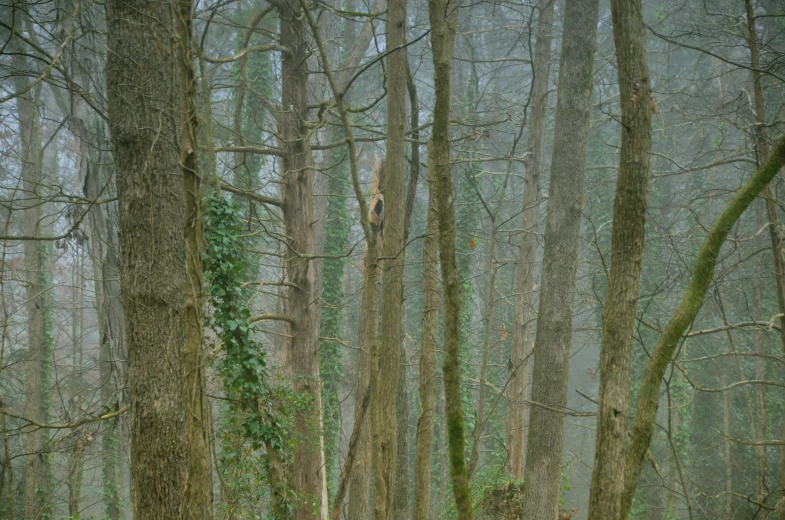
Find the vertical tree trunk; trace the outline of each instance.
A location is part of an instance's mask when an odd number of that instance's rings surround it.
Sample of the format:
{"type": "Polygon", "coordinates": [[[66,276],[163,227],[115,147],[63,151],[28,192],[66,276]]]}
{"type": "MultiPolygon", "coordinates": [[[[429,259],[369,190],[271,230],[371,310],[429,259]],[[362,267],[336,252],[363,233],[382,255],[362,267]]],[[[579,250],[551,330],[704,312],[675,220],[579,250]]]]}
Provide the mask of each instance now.
{"type": "MultiPolygon", "coordinates": [[[[46,290],[44,272],[44,250],[41,242],[33,240],[23,242],[24,274],[26,281],[26,299],[25,308],[27,321],[28,349],[25,384],[25,416],[39,422],[46,422],[44,382],[46,340],[45,336],[46,290]]],[[[37,197],[41,196],[43,179],[42,166],[43,159],[39,115],[36,103],[40,87],[36,87],[16,98],[21,146],[22,177],[22,187],[30,203],[24,207],[21,221],[22,233],[27,236],[39,236],[41,232],[41,205],[37,197]]],[[[45,438],[44,430],[35,430],[26,435],[27,463],[25,473],[25,518],[36,519],[45,513],[48,496],[47,454],[43,453],[45,438]]],[[[30,70],[21,44],[17,38],[11,38],[13,52],[12,63],[16,70],[30,70]]],[[[20,92],[29,87],[30,82],[26,76],[18,74],[12,78],[15,91],[20,92]]],[[[26,13],[15,12],[15,18],[19,31],[26,13]]]]}
{"type": "MultiPolygon", "coordinates": [[[[761,83],[759,48],[754,11],[752,0],[744,0],[747,23],[747,36],[751,62],[750,66],[753,83],[754,101],[756,124],[754,128],[758,165],[763,164],[768,157],[769,153],[765,130],[765,108],[762,81],[761,83]]],[[[785,352],[785,257],[782,252],[783,239],[778,221],[776,197],[771,185],[767,185],[764,192],[769,234],[772,248],[774,274],[776,282],[776,290],[778,306],[780,317],[780,333],[781,347],[785,352]]],[[[780,462],[779,473],[780,489],[785,489],[785,444],[780,449],[780,462]]],[[[780,520],[785,520],[785,506],[779,507],[777,513],[780,520]]],[[[785,497],[780,499],[785,505],[785,497]]]]}
{"type": "Polygon", "coordinates": [[[188,448],[181,353],[185,340],[184,296],[187,289],[185,227],[185,200],[178,135],[179,117],[176,52],[173,36],[175,5],[171,2],[113,0],[107,4],[108,26],[107,84],[109,121],[111,132],[120,211],[121,279],[129,356],[128,367],[131,413],[131,446],[132,500],[135,518],[179,518],[187,512],[185,502],[188,448]]]}
{"type": "Polygon", "coordinates": [[[569,357],[571,346],[580,225],[583,196],[583,185],[590,114],[593,64],[598,16],[599,0],[567,0],[565,4],[564,23],[555,120],[554,142],[545,231],[541,289],[536,331],[537,347],[534,352],[533,378],[531,400],[549,407],[534,406],[531,411],[525,473],[524,516],[532,518],[556,518],[560,499],[565,415],[558,411],[566,406],[569,375],[569,357]]]}
{"type": "MultiPolygon", "coordinates": [[[[408,427],[409,409],[407,391],[408,363],[405,349],[402,343],[400,349],[400,361],[397,393],[396,416],[398,427],[398,433],[396,441],[396,460],[394,484],[393,489],[392,518],[408,519],[410,515],[411,494],[410,487],[411,475],[409,449],[408,427]]],[[[403,325],[400,330],[403,338],[403,325]]],[[[403,298],[399,297],[402,305],[403,298]]]]}
{"type": "Polygon", "coordinates": [[[378,348],[371,352],[371,392],[370,411],[372,438],[372,454],[374,481],[373,520],[392,520],[392,509],[397,452],[398,426],[396,412],[401,356],[402,288],[405,203],[405,147],[407,79],[406,22],[407,0],[388,0],[387,47],[395,50],[387,57],[387,136],[382,185],[384,200],[384,227],[382,239],[382,255],[385,259],[382,265],[381,302],[381,341],[378,348]]]}
{"type": "Polygon", "coordinates": [[[439,302],[437,263],[438,259],[438,216],[436,208],[435,185],[435,167],[429,148],[428,169],[429,197],[426,230],[426,235],[423,239],[423,301],[419,369],[419,396],[420,410],[416,435],[416,449],[415,462],[413,520],[428,520],[430,512],[431,463],[432,459],[435,413],[437,363],[437,345],[439,302]]]}
{"type": "MultiPolygon", "coordinates": [[[[101,403],[105,410],[117,410],[128,404],[127,375],[124,316],[119,283],[120,270],[118,254],[119,248],[117,203],[110,202],[93,206],[88,216],[90,239],[89,244],[94,274],[95,307],[98,325],[99,345],[99,382],[101,403]]],[[[79,138],[79,178],[85,197],[92,200],[113,198],[116,194],[115,183],[110,170],[109,137],[104,119],[79,96],[71,96],[69,129],[79,138]]],[[[128,445],[128,420],[125,415],[102,426],[101,435],[101,465],[104,513],[109,520],[119,520],[121,513],[120,481],[128,445]]],[[[96,12],[89,16],[85,12],[84,5],[80,11],[79,25],[89,43],[73,44],[71,51],[71,74],[87,93],[94,96],[103,96],[103,61],[97,52],[98,42],[93,41],[97,32],[94,26],[96,12]]]]}
{"type": "Polygon", "coordinates": [[[632,333],[635,319],[644,246],[644,221],[646,212],[651,143],[651,119],[649,73],[645,44],[646,32],[642,17],[641,0],[611,0],[622,116],[621,156],[616,189],[611,246],[611,264],[603,316],[600,365],[600,392],[594,465],[590,491],[589,520],[606,520],[619,518],[621,497],[624,484],[623,463],[627,441],[630,381],[630,364],[632,333]]]}
{"type": "MultiPolygon", "coordinates": [[[[370,316],[378,316],[378,302],[376,285],[378,278],[378,272],[375,259],[378,255],[370,255],[366,249],[366,263],[370,260],[373,264],[373,268],[369,269],[368,265],[364,268],[360,302],[359,325],[357,341],[358,349],[356,354],[355,407],[355,417],[359,414],[359,410],[362,404],[362,397],[368,388],[370,377],[370,344],[366,330],[371,329],[372,337],[376,337],[377,320],[371,320],[370,316]]],[[[368,520],[370,513],[371,466],[370,441],[370,427],[367,417],[362,426],[356,450],[356,456],[352,473],[350,479],[350,493],[348,507],[348,520],[368,520]]]]}
{"type": "Polygon", "coordinates": [[[444,348],[443,369],[444,373],[446,425],[452,485],[459,520],[473,520],[473,513],[464,451],[465,447],[465,437],[460,390],[459,342],[460,338],[460,281],[458,277],[456,262],[456,245],[454,194],[450,169],[449,120],[450,103],[452,56],[457,18],[457,6],[449,0],[432,0],[429,4],[434,71],[435,97],[431,143],[433,164],[436,179],[435,190],[439,223],[439,252],[445,301],[444,348]]]}
{"type": "Polygon", "coordinates": [[[210,520],[212,516],[212,478],[210,444],[208,436],[210,416],[207,407],[203,333],[204,329],[203,309],[204,305],[202,268],[203,240],[202,215],[200,207],[201,195],[201,183],[197,168],[197,133],[196,88],[192,36],[192,0],[178,0],[175,5],[176,67],[179,83],[180,118],[179,135],[180,158],[185,202],[185,236],[186,246],[185,269],[187,278],[183,303],[185,334],[182,356],[184,375],[183,397],[185,401],[185,430],[187,445],[186,507],[185,518],[189,520],[210,520]]]}
{"type": "Polygon", "coordinates": [[[282,55],[282,132],[281,147],[285,150],[282,162],[283,180],[283,215],[289,250],[286,265],[290,286],[288,292],[288,311],[294,321],[291,325],[288,346],[294,380],[293,389],[311,403],[295,416],[294,427],[297,442],[295,448],[292,484],[298,499],[295,508],[295,519],[307,520],[321,517],[324,472],[320,428],[321,399],[319,385],[318,343],[319,323],[313,260],[308,255],[314,255],[313,206],[313,173],[310,166],[310,148],[307,138],[308,132],[305,124],[308,112],[307,95],[307,46],[305,40],[306,26],[303,22],[303,10],[297,3],[279,6],[281,42],[291,51],[282,55]]]}
{"type": "Polygon", "coordinates": [[[507,471],[518,478],[523,478],[526,449],[528,418],[528,406],[524,404],[530,380],[529,360],[534,347],[531,337],[531,328],[536,315],[534,307],[534,279],[537,248],[537,231],[540,219],[539,179],[543,161],[546,124],[545,112],[548,104],[548,86],[555,0],[546,0],[540,4],[533,65],[532,110],[528,134],[525,186],[521,227],[520,249],[516,270],[516,287],[511,357],[512,371],[508,402],[507,435],[508,456],[507,471]]]}

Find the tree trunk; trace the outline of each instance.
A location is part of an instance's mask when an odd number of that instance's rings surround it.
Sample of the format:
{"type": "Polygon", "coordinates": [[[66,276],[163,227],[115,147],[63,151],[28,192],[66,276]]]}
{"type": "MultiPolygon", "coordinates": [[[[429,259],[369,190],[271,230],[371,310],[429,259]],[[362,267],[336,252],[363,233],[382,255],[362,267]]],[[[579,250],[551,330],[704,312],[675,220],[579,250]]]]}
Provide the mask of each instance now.
{"type": "Polygon", "coordinates": [[[282,135],[280,145],[284,150],[282,161],[283,216],[286,233],[289,239],[286,266],[290,286],[288,292],[288,313],[294,320],[290,327],[288,345],[291,361],[294,391],[311,401],[294,419],[294,432],[298,439],[295,447],[292,485],[298,498],[295,507],[295,519],[307,520],[321,517],[324,472],[320,424],[321,399],[319,385],[318,341],[319,323],[313,259],[308,256],[315,252],[313,221],[313,173],[310,167],[310,147],[307,141],[308,132],[305,125],[308,113],[307,92],[308,82],[306,32],[302,9],[296,2],[279,6],[281,43],[291,51],[283,54],[281,67],[282,85],[282,135]]]}
{"type": "Polygon", "coordinates": [[[423,300],[419,371],[419,395],[420,411],[416,435],[416,449],[415,462],[413,520],[428,520],[430,516],[430,500],[431,468],[433,445],[435,414],[437,363],[437,345],[439,302],[437,263],[438,259],[438,216],[436,208],[435,185],[435,166],[429,149],[428,168],[429,196],[426,230],[426,235],[423,239],[423,300]]]}
{"type": "MultiPolygon", "coordinates": [[[[24,265],[24,274],[26,282],[26,301],[25,305],[28,338],[25,385],[25,416],[39,422],[45,422],[47,404],[44,394],[46,363],[46,299],[44,246],[40,241],[28,240],[23,243],[24,265]]],[[[23,235],[36,237],[41,234],[41,219],[42,213],[40,201],[43,177],[42,167],[43,155],[37,99],[41,88],[37,87],[16,98],[21,146],[21,170],[22,185],[25,195],[31,202],[24,205],[21,223],[23,235]]],[[[34,430],[26,435],[27,463],[25,473],[25,518],[34,519],[39,518],[46,513],[49,498],[47,465],[48,455],[44,453],[45,434],[43,430],[34,430]]],[[[10,42],[13,55],[11,59],[14,69],[21,71],[30,69],[19,39],[13,37],[10,42]]],[[[30,82],[25,75],[18,74],[13,76],[13,84],[17,93],[29,87],[30,82]]],[[[16,12],[14,17],[21,32],[22,19],[28,14],[16,12]]]]}
{"type": "Polygon", "coordinates": [[[186,248],[185,269],[187,279],[183,304],[185,331],[182,359],[184,373],[185,429],[188,453],[185,499],[186,507],[185,518],[189,520],[210,520],[212,516],[212,477],[209,435],[209,417],[206,390],[204,347],[204,305],[202,267],[202,257],[204,249],[203,218],[200,207],[201,195],[201,183],[197,168],[197,134],[196,88],[192,36],[192,0],[178,0],[175,6],[176,64],[179,83],[180,119],[179,136],[180,156],[185,202],[185,234],[186,248]]]}
{"type": "Polygon", "coordinates": [[[444,374],[446,426],[452,485],[459,520],[473,520],[473,513],[464,451],[465,447],[465,432],[461,405],[459,353],[460,327],[460,284],[456,263],[456,245],[454,194],[450,169],[449,119],[451,82],[452,56],[457,18],[457,7],[449,0],[432,0],[429,4],[434,72],[435,97],[431,143],[432,149],[432,159],[436,180],[435,191],[439,223],[439,252],[445,301],[444,346],[443,370],[444,374]]]}
{"type": "Polygon", "coordinates": [[[531,400],[549,407],[534,406],[531,410],[525,474],[527,478],[524,493],[524,517],[552,519],[557,517],[560,498],[565,416],[559,411],[567,405],[567,397],[578,252],[588,131],[590,119],[593,62],[596,40],[599,0],[566,0],[561,58],[560,62],[552,163],[545,231],[541,289],[536,331],[537,347],[534,352],[533,378],[531,400]]]}
{"type": "Polygon", "coordinates": [[[109,116],[120,210],[121,282],[129,356],[128,367],[131,411],[131,448],[132,500],[135,518],[180,518],[187,510],[185,502],[188,451],[181,351],[185,341],[185,321],[183,301],[186,289],[185,197],[178,140],[179,92],[176,76],[176,50],[173,38],[175,5],[171,2],[130,2],[126,0],[112,0],[107,6],[108,22],[107,87],[109,116]]]}
{"type": "Polygon", "coordinates": [[[746,209],[765,188],[785,163],[785,138],[781,138],[776,144],[767,160],[739,190],[720,215],[705,238],[697,257],[690,282],[680,303],[664,330],[648,364],[639,392],[637,411],[625,460],[624,475],[624,493],[620,520],[627,520],[645,454],[649,446],[655,423],[661,381],[684,332],[696,317],[713,276],[715,264],[721,248],[729,232],[746,209]]]}
{"type": "MultiPolygon", "coordinates": [[[[751,0],[744,0],[747,23],[747,37],[751,61],[750,66],[753,83],[754,101],[756,124],[754,128],[758,165],[765,162],[769,153],[765,130],[765,114],[764,97],[760,71],[759,48],[754,10],[751,0]]],[[[785,257],[782,252],[783,239],[778,220],[776,196],[771,184],[764,187],[764,195],[770,240],[772,249],[774,274],[776,282],[776,290],[780,323],[780,335],[781,347],[785,352],[785,257]]],[[[779,475],[780,489],[785,489],[785,444],[780,449],[780,462],[779,475]]],[[[783,496],[777,512],[780,520],[785,520],[785,496],[783,496]]]]}
{"type": "Polygon", "coordinates": [[[378,348],[371,352],[371,393],[370,410],[372,441],[372,457],[374,481],[373,520],[392,520],[392,509],[397,452],[398,426],[396,412],[401,357],[402,289],[405,201],[405,147],[407,80],[407,52],[404,46],[406,41],[406,0],[388,0],[387,43],[390,49],[400,48],[387,56],[387,135],[382,184],[384,199],[384,215],[382,239],[382,255],[385,259],[382,265],[381,302],[381,341],[378,348]]]}
{"type": "MultiPolygon", "coordinates": [[[[105,411],[117,411],[128,403],[125,328],[119,278],[120,272],[117,204],[113,202],[93,205],[88,216],[90,238],[89,244],[94,274],[95,308],[98,324],[99,346],[99,380],[101,405],[105,411]]],[[[115,179],[111,176],[109,146],[106,124],[103,118],[79,96],[71,96],[69,129],[79,140],[79,178],[85,197],[90,200],[110,199],[116,196],[115,179]]],[[[104,425],[101,431],[101,466],[105,516],[110,520],[120,520],[121,514],[120,481],[128,446],[128,420],[125,415],[104,425]]],[[[81,6],[79,22],[81,30],[90,43],[75,43],[71,50],[71,74],[89,95],[103,96],[103,60],[96,51],[99,44],[94,40],[97,33],[94,26],[96,12],[89,16],[84,12],[89,7],[81,6]]]]}
{"type": "MultiPolygon", "coordinates": [[[[364,269],[360,301],[359,326],[357,341],[358,349],[356,353],[355,406],[355,418],[359,415],[362,402],[361,396],[368,391],[370,375],[370,361],[369,350],[370,344],[366,339],[366,329],[373,327],[375,330],[375,324],[371,322],[370,316],[378,316],[378,298],[376,298],[376,285],[378,278],[378,271],[375,267],[375,259],[378,255],[370,256],[366,249],[366,261],[373,258],[374,269],[364,269]],[[373,299],[369,301],[369,294],[373,299]]],[[[366,418],[362,426],[356,452],[354,467],[350,479],[350,491],[348,507],[348,520],[368,520],[370,512],[371,465],[370,444],[370,429],[369,422],[366,418]]]]}
{"type": "Polygon", "coordinates": [[[546,124],[545,112],[548,104],[548,83],[551,57],[552,23],[555,0],[545,0],[540,6],[536,37],[533,69],[532,110],[528,134],[525,185],[521,226],[520,250],[516,270],[516,287],[511,357],[512,371],[508,402],[507,433],[508,458],[506,471],[518,478],[523,478],[525,461],[528,419],[528,406],[524,403],[530,381],[530,360],[534,347],[531,337],[531,327],[536,315],[534,308],[534,279],[537,248],[537,231],[540,219],[539,179],[543,161],[546,124]]]}
{"type": "Polygon", "coordinates": [[[635,319],[644,246],[644,222],[646,213],[651,143],[651,120],[649,70],[645,46],[646,29],[643,23],[641,0],[611,0],[622,117],[621,152],[615,199],[611,245],[611,264],[603,316],[600,364],[600,390],[594,465],[590,489],[589,520],[609,520],[618,518],[623,487],[623,460],[627,442],[630,383],[630,364],[632,333],[635,319]]]}

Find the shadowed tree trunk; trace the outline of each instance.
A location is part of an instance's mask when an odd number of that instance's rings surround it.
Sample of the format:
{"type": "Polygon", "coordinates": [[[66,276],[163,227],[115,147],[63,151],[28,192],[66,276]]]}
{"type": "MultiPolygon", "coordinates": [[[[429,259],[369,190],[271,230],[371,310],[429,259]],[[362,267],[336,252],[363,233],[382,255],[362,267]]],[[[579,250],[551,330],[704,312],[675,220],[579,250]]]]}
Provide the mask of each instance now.
{"type": "Polygon", "coordinates": [[[572,323],[578,262],[578,249],[583,193],[583,185],[590,114],[593,63],[598,16],[599,0],[566,0],[555,121],[554,140],[545,231],[541,289],[536,331],[537,345],[534,356],[531,400],[549,407],[532,406],[525,470],[526,480],[523,507],[524,518],[556,519],[559,506],[564,435],[564,414],[560,412],[566,406],[569,374],[569,359],[572,336],[572,323]]]}
{"type": "Polygon", "coordinates": [[[536,315],[534,307],[534,280],[537,245],[537,231],[540,219],[539,179],[543,161],[546,124],[545,112],[548,104],[548,87],[551,53],[553,11],[556,1],[546,0],[540,3],[533,66],[532,109],[528,137],[525,183],[521,224],[520,250],[516,270],[516,287],[511,357],[512,371],[509,394],[507,424],[507,448],[509,452],[507,467],[508,473],[523,479],[526,448],[529,405],[524,404],[530,380],[529,360],[534,347],[531,337],[531,328],[536,315]]]}
{"type": "Polygon", "coordinates": [[[614,206],[611,246],[611,263],[603,315],[600,363],[600,390],[595,451],[595,460],[590,489],[589,520],[608,520],[619,518],[621,496],[624,485],[623,476],[624,453],[627,442],[630,383],[630,364],[632,333],[635,319],[644,245],[644,222],[646,213],[651,142],[651,116],[649,70],[645,46],[646,29],[643,23],[641,0],[612,0],[611,5],[622,116],[620,161],[614,206]]]}

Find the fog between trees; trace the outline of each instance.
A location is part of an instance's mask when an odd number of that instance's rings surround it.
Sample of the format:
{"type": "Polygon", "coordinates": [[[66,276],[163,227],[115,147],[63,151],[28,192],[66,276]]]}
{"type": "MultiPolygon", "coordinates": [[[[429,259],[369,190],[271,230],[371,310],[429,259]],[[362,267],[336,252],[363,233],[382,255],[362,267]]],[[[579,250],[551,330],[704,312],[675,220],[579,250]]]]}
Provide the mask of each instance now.
{"type": "Polygon", "coordinates": [[[785,211],[782,174],[785,157],[785,7],[781,0],[561,0],[468,2],[455,0],[243,0],[200,2],[189,0],[5,0],[0,12],[0,518],[17,519],[584,520],[785,519],[785,211]]]}

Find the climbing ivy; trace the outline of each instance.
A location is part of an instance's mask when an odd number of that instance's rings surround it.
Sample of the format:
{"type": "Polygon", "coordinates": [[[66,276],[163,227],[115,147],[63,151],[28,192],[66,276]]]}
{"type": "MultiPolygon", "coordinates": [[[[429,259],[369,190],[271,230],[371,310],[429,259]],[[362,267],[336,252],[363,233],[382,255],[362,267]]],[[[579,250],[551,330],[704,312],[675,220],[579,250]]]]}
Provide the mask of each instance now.
{"type": "MultiPolygon", "coordinates": [[[[288,400],[282,394],[283,390],[271,388],[268,382],[267,364],[263,345],[256,338],[255,326],[251,321],[251,310],[246,303],[249,299],[242,285],[246,253],[241,240],[243,216],[241,211],[230,202],[217,194],[210,194],[205,205],[205,246],[203,258],[205,278],[209,281],[208,301],[213,311],[206,324],[214,331],[222,356],[217,356],[216,367],[222,379],[226,393],[230,396],[226,410],[230,424],[239,423],[240,435],[249,442],[251,450],[255,451],[264,445],[269,453],[262,458],[268,464],[270,450],[274,450],[279,455],[284,451],[283,426],[278,418],[288,415],[283,403],[288,400]]],[[[226,459],[236,459],[237,453],[225,453],[226,459]]],[[[231,442],[227,442],[227,448],[232,451],[231,442]]],[[[235,433],[230,431],[225,435],[230,436],[235,433]]]]}

